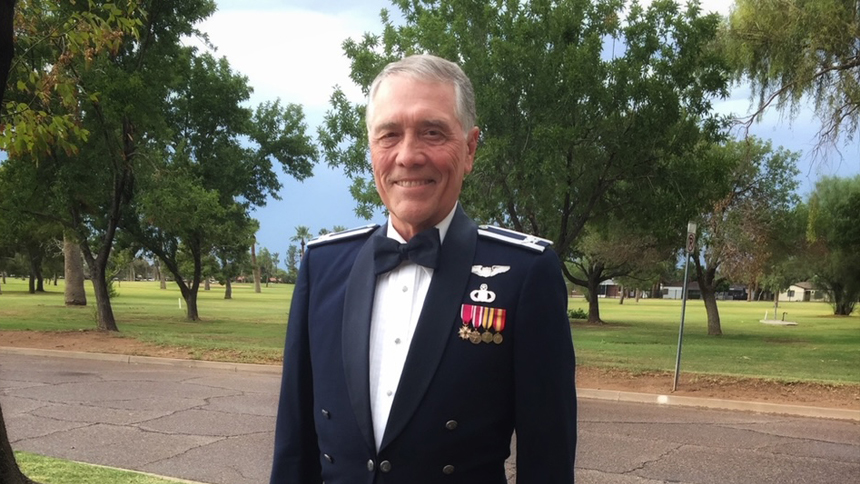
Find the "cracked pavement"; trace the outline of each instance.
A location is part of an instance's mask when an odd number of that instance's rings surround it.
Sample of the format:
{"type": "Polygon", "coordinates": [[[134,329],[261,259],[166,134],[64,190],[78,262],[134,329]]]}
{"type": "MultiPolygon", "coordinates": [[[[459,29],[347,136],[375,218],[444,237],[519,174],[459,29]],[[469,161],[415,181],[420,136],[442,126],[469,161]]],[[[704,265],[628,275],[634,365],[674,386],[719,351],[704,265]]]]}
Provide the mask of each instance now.
{"type": "MultiPolygon", "coordinates": [[[[280,374],[275,371],[259,372],[39,356],[1,354],[0,359],[0,398],[13,448],[56,457],[142,471],[212,484],[256,484],[268,482],[280,374]]],[[[673,406],[580,399],[577,484],[702,484],[835,483],[860,482],[860,422],[785,416],[673,406]]],[[[517,482],[513,459],[507,465],[511,483],[517,482]]]]}

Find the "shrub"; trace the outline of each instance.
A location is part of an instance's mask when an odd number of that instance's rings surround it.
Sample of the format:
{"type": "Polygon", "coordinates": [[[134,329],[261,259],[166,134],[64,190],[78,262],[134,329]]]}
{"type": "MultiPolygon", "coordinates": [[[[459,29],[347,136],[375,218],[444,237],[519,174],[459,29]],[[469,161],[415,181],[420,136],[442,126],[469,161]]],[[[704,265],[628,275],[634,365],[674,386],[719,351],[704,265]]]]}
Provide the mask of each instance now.
{"type": "Polygon", "coordinates": [[[581,308],[574,309],[568,309],[568,319],[587,319],[588,317],[587,311],[581,308]]]}

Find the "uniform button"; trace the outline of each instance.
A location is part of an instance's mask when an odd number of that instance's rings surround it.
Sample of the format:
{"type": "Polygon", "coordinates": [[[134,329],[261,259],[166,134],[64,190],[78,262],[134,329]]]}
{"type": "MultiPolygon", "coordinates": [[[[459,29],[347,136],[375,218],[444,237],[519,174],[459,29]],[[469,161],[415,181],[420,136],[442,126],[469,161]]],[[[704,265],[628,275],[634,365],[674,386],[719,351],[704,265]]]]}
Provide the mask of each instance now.
{"type": "Polygon", "coordinates": [[[392,467],[390,462],[386,460],[384,460],[379,464],[379,468],[381,472],[386,473],[390,472],[392,467]]]}
{"type": "Polygon", "coordinates": [[[395,340],[395,344],[399,344],[398,345],[401,343],[401,339],[400,338],[396,338],[395,340]]]}
{"type": "Polygon", "coordinates": [[[386,392],[386,395],[390,397],[391,396],[393,395],[393,391],[390,391],[390,390],[386,392]]]}
{"type": "Polygon", "coordinates": [[[453,473],[455,469],[453,465],[447,465],[443,467],[442,472],[447,475],[453,474],[453,473]]]}
{"type": "Polygon", "coordinates": [[[324,418],[329,419],[331,418],[330,412],[328,410],[324,409],[322,409],[321,412],[324,418]]]}
{"type": "Polygon", "coordinates": [[[408,291],[408,287],[407,286],[403,286],[402,288],[402,292],[406,292],[408,291]]]}
{"type": "Polygon", "coordinates": [[[330,463],[333,463],[334,460],[332,456],[328,454],[323,454],[324,458],[330,463]]]}
{"type": "Polygon", "coordinates": [[[453,430],[457,428],[458,424],[458,422],[454,420],[449,420],[445,425],[446,429],[451,430],[453,430]]]}
{"type": "Polygon", "coordinates": [[[369,459],[366,466],[368,471],[373,472],[375,468],[375,465],[372,459],[370,461],[369,459]]]}

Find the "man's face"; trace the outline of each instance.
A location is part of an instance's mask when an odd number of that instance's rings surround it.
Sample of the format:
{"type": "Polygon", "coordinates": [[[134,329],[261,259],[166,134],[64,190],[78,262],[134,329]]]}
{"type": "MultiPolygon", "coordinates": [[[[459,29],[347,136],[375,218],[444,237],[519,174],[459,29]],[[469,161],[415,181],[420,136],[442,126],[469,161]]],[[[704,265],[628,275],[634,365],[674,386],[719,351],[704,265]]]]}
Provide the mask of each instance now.
{"type": "Polygon", "coordinates": [[[439,223],[453,208],[459,196],[464,176],[471,171],[478,137],[478,127],[470,127],[466,135],[456,115],[454,85],[420,81],[404,75],[394,75],[383,80],[376,93],[369,128],[370,149],[376,186],[383,202],[390,212],[393,226],[407,241],[414,235],[439,223]]]}

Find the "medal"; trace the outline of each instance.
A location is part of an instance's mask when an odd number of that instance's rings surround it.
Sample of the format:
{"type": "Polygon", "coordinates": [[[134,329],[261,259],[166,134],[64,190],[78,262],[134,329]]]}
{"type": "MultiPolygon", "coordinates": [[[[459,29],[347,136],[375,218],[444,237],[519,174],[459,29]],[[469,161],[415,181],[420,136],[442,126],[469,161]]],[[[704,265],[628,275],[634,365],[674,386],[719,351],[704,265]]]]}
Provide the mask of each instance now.
{"type": "Polygon", "coordinates": [[[475,331],[474,331],[470,333],[468,337],[470,342],[474,344],[479,344],[481,341],[481,337],[479,333],[475,331]]]}
{"type": "Polygon", "coordinates": [[[481,340],[485,343],[489,343],[493,341],[493,335],[489,332],[483,332],[481,335],[481,340]]]}
{"type": "Polygon", "coordinates": [[[495,333],[492,339],[493,343],[497,344],[497,345],[502,343],[504,338],[503,338],[502,334],[498,333],[495,333]]]}

